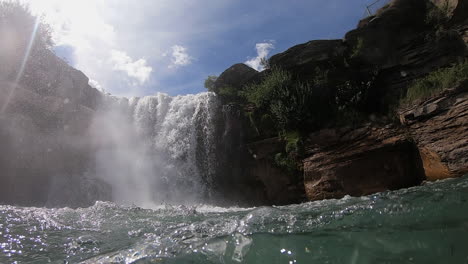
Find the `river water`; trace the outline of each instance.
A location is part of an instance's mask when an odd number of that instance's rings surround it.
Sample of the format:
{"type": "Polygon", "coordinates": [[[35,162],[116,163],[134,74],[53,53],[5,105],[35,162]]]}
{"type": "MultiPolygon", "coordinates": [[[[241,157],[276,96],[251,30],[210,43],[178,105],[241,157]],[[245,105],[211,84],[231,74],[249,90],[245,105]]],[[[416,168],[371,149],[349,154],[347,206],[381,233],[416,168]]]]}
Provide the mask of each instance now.
{"type": "Polygon", "coordinates": [[[286,263],[468,263],[468,176],[462,178],[440,181],[413,188],[361,197],[348,197],[338,200],[329,200],[277,207],[239,208],[222,208],[205,205],[193,206],[161,205],[150,209],[99,202],[90,207],[74,209],[66,208],[55,209],[0,206],[0,263],[286,263]]]}

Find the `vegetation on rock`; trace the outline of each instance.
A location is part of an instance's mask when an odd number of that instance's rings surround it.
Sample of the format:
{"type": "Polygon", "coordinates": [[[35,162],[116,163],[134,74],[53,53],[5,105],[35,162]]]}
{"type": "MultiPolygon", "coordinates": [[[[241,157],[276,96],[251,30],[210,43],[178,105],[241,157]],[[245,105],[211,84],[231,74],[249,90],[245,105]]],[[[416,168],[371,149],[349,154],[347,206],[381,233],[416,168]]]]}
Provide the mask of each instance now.
{"type": "MultiPolygon", "coordinates": [[[[42,53],[47,50],[50,50],[53,44],[50,26],[42,22],[40,17],[33,16],[27,6],[16,1],[5,1],[0,3],[0,36],[4,36],[4,39],[1,45],[2,49],[0,52],[4,60],[12,59],[19,60],[23,60],[24,56],[29,55],[27,59],[29,63],[37,62],[41,57],[42,53]]],[[[7,61],[8,63],[17,61],[7,61]]],[[[11,67],[11,63],[7,66],[11,67]]]]}
{"type": "Polygon", "coordinates": [[[463,81],[468,80],[468,60],[465,60],[464,62],[456,64],[450,67],[440,69],[432,72],[426,76],[422,78],[416,80],[409,86],[405,97],[401,101],[402,104],[410,104],[416,101],[426,99],[446,89],[452,88],[463,81]]]}
{"type": "Polygon", "coordinates": [[[320,100],[320,90],[327,79],[317,78],[313,83],[304,82],[293,78],[292,74],[278,67],[274,67],[264,79],[262,82],[249,85],[240,93],[250,103],[255,105],[257,110],[266,112],[275,120],[278,131],[289,131],[298,129],[300,130],[304,129],[309,125],[323,124],[324,111],[327,111],[327,103],[320,100]]]}
{"type": "Polygon", "coordinates": [[[207,90],[211,92],[218,92],[215,88],[215,83],[218,77],[219,76],[211,75],[206,78],[208,79],[205,79],[204,85],[207,90]]]}

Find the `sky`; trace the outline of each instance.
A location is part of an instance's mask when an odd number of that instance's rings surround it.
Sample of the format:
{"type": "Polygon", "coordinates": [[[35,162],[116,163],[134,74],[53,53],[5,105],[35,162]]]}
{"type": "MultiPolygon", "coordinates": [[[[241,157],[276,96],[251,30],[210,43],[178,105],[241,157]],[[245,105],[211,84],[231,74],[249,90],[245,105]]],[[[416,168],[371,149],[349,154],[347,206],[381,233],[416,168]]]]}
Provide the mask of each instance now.
{"type": "Polygon", "coordinates": [[[71,65],[85,73],[90,79],[90,85],[117,96],[142,96],[155,94],[161,92],[171,95],[193,94],[205,91],[204,81],[208,75],[219,75],[226,69],[236,63],[244,63],[258,70],[262,70],[259,58],[272,56],[298,44],[317,39],[336,39],[343,38],[346,32],[356,27],[358,21],[365,16],[365,7],[376,0],[116,0],[22,0],[28,3],[33,13],[42,15],[44,21],[52,27],[55,44],[54,51],[71,65]]]}

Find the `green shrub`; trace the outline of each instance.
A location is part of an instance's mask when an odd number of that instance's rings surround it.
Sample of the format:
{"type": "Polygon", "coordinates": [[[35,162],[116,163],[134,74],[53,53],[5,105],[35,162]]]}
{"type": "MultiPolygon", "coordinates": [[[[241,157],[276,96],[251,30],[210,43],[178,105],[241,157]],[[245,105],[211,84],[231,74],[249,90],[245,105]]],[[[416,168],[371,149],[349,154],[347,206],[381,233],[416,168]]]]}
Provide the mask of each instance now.
{"type": "Polygon", "coordinates": [[[292,153],[301,154],[303,146],[302,142],[302,138],[299,132],[300,131],[290,131],[285,133],[283,137],[286,142],[285,150],[287,154],[292,153]]]}
{"type": "Polygon", "coordinates": [[[290,86],[279,86],[272,94],[274,98],[270,103],[270,111],[278,123],[279,128],[283,130],[292,129],[296,129],[298,128],[307,121],[317,121],[314,115],[319,113],[320,109],[316,109],[315,99],[312,86],[303,83],[295,82],[290,84],[290,86]]]}
{"type": "Polygon", "coordinates": [[[204,84],[205,87],[208,91],[217,93],[219,91],[215,91],[215,81],[216,81],[218,77],[213,75],[211,75],[206,78],[204,84]]]}
{"type": "Polygon", "coordinates": [[[433,72],[422,78],[416,80],[408,87],[406,95],[401,101],[401,104],[409,104],[414,102],[420,100],[426,99],[446,89],[455,87],[457,85],[461,82],[468,79],[468,60],[466,60],[462,63],[459,63],[447,68],[440,69],[433,72]]]}
{"type": "Polygon", "coordinates": [[[298,169],[296,162],[290,157],[287,154],[283,153],[277,153],[274,158],[275,164],[280,168],[288,172],[289,173],[295,173],[299,170],[298,169]]]}
{"type": "Polygon", "coordinates": [[[278,68],[273,68],[271,72],[261,83],[257,84],[252,84],[244,88],[244,89],[241,93],[242,96],[246,98],[248,102],[253,103],[258,108],[263,108],[267,106],[274,98],[274,91],[279,90],[277,89],[285,88],[291,85],[292,78],[290,74],[287,72],[278,68]]]}
{"type": "Polygon", "coordinates": [[[220,87],[218,91],[216,92],[220,97],[224,104],[225,103],[234,103],[239,104],[243,103],[243,96],[242,98],[239,94],[239,92],[236,87],[230,86],[222,86],[224,87],[220,87]]]}
{"type": "Polygon", "coordinates": [[[436,28],[437,29],[443,28],[449,20],[450,12],[450,4],[448,0],[443,0],[445,1],[438,6],[431,6],[427,12],[425,20],[426,24],[427,24],[436,28]]]}
{"type": "Polygon", "coordinates": [[[238,96],[238,92],[237,91],[234,87],[228,86],[224,86],[220,88],[218,93],[223,96],[230,97],[234,97],[238,96]]]}
{"type": "Polygon", "coordinates": [[[2,1],[0,4],[0,28],[7,28],[16,32],[15,36],[19,38],[17,43],[21,45],[23,49],[29,43],[31,36],[34,36],[34,41],[32,47],[33,51],[41,49],[49,49],[52,47],[53,43],[51,35],[51,30],[50,26],[42,22],[42,19],[31,14],[28,6],[17,1],[2,1]]]}
{"type": "Polygon", "coordinates": [[[303,82],[293,79],[292,75],[288,72],[278,68],[273,68],[263,81],[258,84],[253,84],[245,88],[240,94],[257,107],[257,111],[263,111],[268,113],[274,120],[279,131],[295,130],[304,128],[311,124],[318,126],[323,123],[324,119],[330,112],[331,103],[324,99],[327,89],[327,72],[317,72],[312,84],[303,82]]]}

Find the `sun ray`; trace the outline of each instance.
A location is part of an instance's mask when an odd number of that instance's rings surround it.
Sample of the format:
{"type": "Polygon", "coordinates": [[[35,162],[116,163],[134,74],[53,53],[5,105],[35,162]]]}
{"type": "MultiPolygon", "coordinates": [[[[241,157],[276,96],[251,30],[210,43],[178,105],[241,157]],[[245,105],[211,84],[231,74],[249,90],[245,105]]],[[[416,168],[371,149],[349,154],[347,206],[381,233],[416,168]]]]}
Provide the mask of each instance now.
{"type": "Polygon", "coordinates": [[[38,27],[39,27],[40,19],[39,17],[36,17],[36,19],[33,30],[30,37],[28,44],[26,48],[25,53],[21,62],[20,68],[14,81],[11,85],[10,89],[7,94],[5,103],[4,104],[1,109],[0,113],[4,113],[17,87],[22,76],[31,52],[37,33],[38,27]]]}

